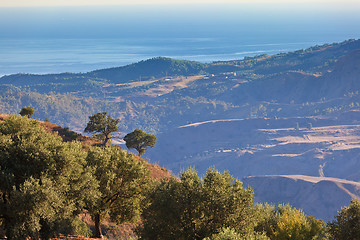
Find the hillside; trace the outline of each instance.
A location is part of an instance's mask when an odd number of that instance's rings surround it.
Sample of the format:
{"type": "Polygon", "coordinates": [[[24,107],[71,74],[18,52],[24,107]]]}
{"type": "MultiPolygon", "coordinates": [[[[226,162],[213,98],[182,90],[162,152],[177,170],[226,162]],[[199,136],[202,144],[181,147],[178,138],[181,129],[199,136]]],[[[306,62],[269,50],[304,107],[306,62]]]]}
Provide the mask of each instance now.
{"type": "Polygon", "coordinates": [[[292,206],[303,209],[306,214],[314,215],[326,221],[332,221],[336,215],[338,210],[349,203],[354,198],[360,198],[360,183],[336,178],[318,177],[312,177],[300,175],[273,175],[269,176],[247,177],[243,179],[244,184],[250,186],[254,189],[256,202],[271,202],[276,204],[281,203],[286,203],[290,202],[292,206]]]}
{"type": "Polygon", "coordinates": [[[313,215],[326,220],[330,220],[342,206],[346,205],[352,198],[359,195],[357,188],[360,174],[360,164],[358,160],[360,156],[360,111],[353,110],[344,112],[325,118],[316,117],[300,118],[283,118],[271,119],[267,118],[249,119],[237,119],[217,120],[190,124],[159,135],[157,147],[147,153],[145,157],[158,160],[161,164],[177,173],[181,170],[190,167],[195,167],[200,173],[204,173],[209,166],[213,166],[217,169],[228,170],[236,177],[241,179],[246,184],[254,188],[256,201],[260,202],[287,203],[304,210],[306,214],[313,215]],[[302,181],[295,181],[277,177],[248,177],[263,175],[304,175],[302,181]],[[308,176],[318,177],[316,181],[330,180],[326,177],[338,178],[333,185],[324,182],[314,185],[308,176]],[[338,186],[339,182],[344,183],[345,179],[351,180],[350,188],[343,189],[338,186]],[[298,122],[300,130],[295,130],[298,122]],[[326,197],[331,194],[331,198],[326,197]]]}
{"type": "Polygon", "coordinates": [[[107,79],[116,84],[137,81],[153,79],[169,75],[170,76],[182,75],[186,76],[193,75],[197,75],[204,71],[206,65],[198,62],[182,60],[176,60],[169,58],[161,57],[157,57],[122,67],[118,67],[107,69],[98,70],[91,72],[87,73],[86,76],[99,77],[97,78],[107,79]]]}
{"type": "Polygon", "coordinates": [[[177,173],[182,169],[192,166],[196,167],[201,173],[205,172],[207,167],[213,165],[218,169],[224,170],[231,169],[232,174],[239,178],[246,176],[297,174],[319,176],[320,169],[327,176],[350,179],[359,182],[359,164],[356,160],[360,153],[360,138],[359,111],[350,111],[347,115],[354,114],[356,119],[348,119],[341,121],[336,119],[314,118],[285,118],[271,119],[267,118],[249,119],[217,120],[183,126],[163,134],[158,135],[157,147],[147,153],[146,157],[157,160],[166,167],[177,173]],[[297,122],[300,126],[299,131],[295,129],[297,122]],[[342,169],[337,168],[342,164],[346,165],[342,169]],[[312,125],[311,129],[307,129],[310,123],[312,125]],[[171,153],[172,159],[167,158],[171,153]]]}

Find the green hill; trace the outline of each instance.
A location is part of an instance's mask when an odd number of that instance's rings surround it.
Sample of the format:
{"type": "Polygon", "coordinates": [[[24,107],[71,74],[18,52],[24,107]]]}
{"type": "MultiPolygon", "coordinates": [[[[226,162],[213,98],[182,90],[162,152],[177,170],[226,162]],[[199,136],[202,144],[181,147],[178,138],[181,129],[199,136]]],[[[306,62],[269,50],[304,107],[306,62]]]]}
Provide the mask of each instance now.
{"type": "Polygon", "coordinates": [[[198,62],[192,61],[180,60],[176,60],[169,58],[162,57],[158,57],[121,67],[112,68],[106,69],[98,70],[88,73],[87,76],[96,77],[109,80],[113,83],[123,83],[131,81],[138,81],[145,80],[167,76],[171,76],[184,75],[182,76],[196,75],[204,72],[206,65],[198,62]]]}

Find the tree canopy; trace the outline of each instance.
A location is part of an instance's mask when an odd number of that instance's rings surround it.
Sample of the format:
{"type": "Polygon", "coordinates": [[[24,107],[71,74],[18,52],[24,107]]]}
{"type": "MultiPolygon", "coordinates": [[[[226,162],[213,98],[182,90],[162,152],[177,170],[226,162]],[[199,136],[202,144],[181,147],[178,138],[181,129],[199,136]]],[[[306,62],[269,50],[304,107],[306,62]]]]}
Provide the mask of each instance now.
{"type": "Polygon", "coordinates": [[[352,200],[350,205],[342,208],[339,212],[335,218],[337,218],[329,224],[329,231],[334,240],[349,240],[360,239],[360,204],[359,200],[355,199],[356,200],[352,200]]]}
{"type": "Polygon", "coordinates": [[[244,236],[236,232],[234,229],[227,227],[228,228],[224,228],[218,233],[214,234],[210,237],[208,237],[202,240],[270,240],[264,233],[252,232],[249,233],[244,236]]]}
{"type": "Polygon", "coordinates": [[[96,147],[89,150],[87,158],[87,162],[88,166],[94,169],[94,175],[100,184],[98,189],[102,196],[93,204],[88,208],[95,223],[96,237],[101,237],[101,221],[108,213],[112,220],[118,223],[128,222],[137,220],[141,211],[141,201],[144,196],[144,192],[146,188],[148,179],[148,171],[143,162],[138,161],[133,154],[113,147],[106,147],[102,148],[96,147]]]}
{"type": "Polygon", "coordinates": [[[1,223],[4,228],[9,239],[43,238],[47,239],[60,233],[67,234],[88,234],[90,229],[78,218],[78,214],[82,211],[87,202],[94,201],[99,195],[96,188],[97,184],[91,173],[91,169],[85,167],[85,160],[86,154],[79,143],[68,144],[63,142],[60,137],[47,132],[34,120],[9,115],[0,125],[0,201],[1,223]]]}
{"type": "Polygon", "coordinates": [[[91,116],[89,116],[89,121],[84,131],[90,133],[94,132],[98,138],[104,140],[103,144],[106,145],[107,143],[111,138],[111,133],[114,132],[118,131],[117,123],[118,124],[119,123],[119,119],[114,119],[109,116],[106,111],[101,113],[97,113],[91,116]]]}
{"type": "Polygon", "coordinates": [[[34,113],[34,107],[30,106],[26,107],[23,107],[20,112],[19,114],[22,116],[27,116],[29,119],[34,113]]]}
{"type": "Polygon", "coordinates": [[[134,131],[128,134],[124,137],[125,142],[128,149],[135,148],[138,153],[139,157],[143,154],[144,154],[148,147],[154,147],[156,142],[156,138],[155,135],[145,133],[145,132],[139,129],[135,129],[134,131]]]}
{"type": "Polygon", "coordinates": [[[248,233],[254,225],[255,219],[253,204],[253,193],[251,189],[245,189],[239,180],[234,180],[232,176],[227,172],[221,173],[213,169],[208,169],[206,176],[202,179],[198,177],[196,170],[190,169],[181,173],[180,181],[174,178],[168,180],[164,180],[156,187],[150,193],[148,197],[149,201],[149,206],[143,211],[143,223],[139,230],[141,239],[175,240],[198,239],[209,237],[218,232],[224,227],[232,227],[237,233],[242,235],[248,233]]]}
{"type": "Polygon", "coordinates": [[[273,205],[264,204],[266,205],[258,205],[258,212],[260,219],[255,229],[256,231],[261,232],[265,232],[268,237],[272,240],[300,240],[319,239],[316,237],[321,237],[324,232],[324,222],[321,220],[311,216],[307,216],[304,212],[299,209],[294,208],[287,204],[280,204],[276,207],[273,205]]]}

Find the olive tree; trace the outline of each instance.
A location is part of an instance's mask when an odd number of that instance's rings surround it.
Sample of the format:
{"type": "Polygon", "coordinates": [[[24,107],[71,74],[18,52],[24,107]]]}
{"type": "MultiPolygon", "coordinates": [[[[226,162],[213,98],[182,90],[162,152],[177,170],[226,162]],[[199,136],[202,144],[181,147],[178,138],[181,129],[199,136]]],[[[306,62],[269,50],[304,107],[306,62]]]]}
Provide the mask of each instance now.
{"type": "Polygon", "coordinates": [[[0,215],[2,226],[5,230],[8,239],[45,238],[46,239],[61,233],[66,234],[86,234],[88,230],[85,224],[80,221],[78,215],[87,203],[94,201],[99,195],[97,191],[97,182],[92,176],[91,169],[85,167],[85,161],[86,153],[82,150],[82,146],[77,143],[72,144],[64,143],[60,137],[54,134],[48,133],[35,120],[14,116],[10,116],[0,123],[0,215]]]}
{"type": "Polygon", "coordinates": [[[89,116],[89,121],[84,131],[90,133],[95,133],[95,136],[103,140],[103,144],[106,145],[111,138],[111,133],[114,132],[118,131],[117,123],[118,124],[119,123],[119,119],[114,119],[109,116],[106,111],[101,113],[97,113],[91,116],[89,116]]]}
{"type": "Polygon", "coordinates": [[[352,200],[350,205],[342,208],[338,213],[335,220],[328,224],[329,226],[329,231],[334,240],[349,240],[360,239],[360,204],[359,200],[355,199],[356,200],[352,200]]]}
{"type": "Polygon", "coordinates": [[[135,129],[134,131],[128,134],[124,137],[124,140],[128,149],[135,148],[138,153],[139,157],[140,156],[145,153],[148,147],[154,147],[156,142],[156,138],[155,135],[149,134],[146,133],[139,129],[135,129]]]}
{"type": "Polygon", "coordinates": [[[119,149],[115,147],[107,146],[109,147],[95,148],[91,148],[88,152],[87,160],[88,166],[94,169],[94,175],[100,184],[98,189],[101,193],[101,197],[94,203],[89,205],[88,209],[95,223],[95,237],[102,237],[101,224],[104,216],[109,215],[114,222],[120,223],[132,221],[136,221],[141,213],[141,202],[144,197],[144,191],[146,188],[148,180],[148,171],[144,163],[136,159],[133,154],[119,149]]]}
{"type": "Polygon", "coordinates": [[[34,107],[30,106],[26,107],[23,107],[20,112],[19,114],[22,116],[27,116],[29,119],[34,113],[34,107]]]}
{"type": "Polygon", "coordinates": [[[261,218],[254,230],[261,232],[265,232],[271,240],[299,240],[318,239],[325,234],[324,222],[323,221],[312,216],[307,216],[302,210],[294,208],[287,204],[280,204],[276,207],[273,205],[266,204],[257,206],[258,208],[258,212],[261,218]]]}
{"type": "Polygon", "coordinates": [[[235,179],[227,172],[222,173],[210,168],[207,172],[205,178],[200,178],[195,170],[190,169],[181,173],[180,181],[175,178],[164,180],[150,192],[148,198],[149,200],[148,207],[144,209],[143,216],[143,223],[138,230],[141,239],[175,240],[198,239],[203,239],[219,232],[225,227],[229,227],[241,235],[245,235],[252,230],[255,222],[255,211],[253,207],[253,192],[250,188],[245,189],[240,181],[235,179]]]}

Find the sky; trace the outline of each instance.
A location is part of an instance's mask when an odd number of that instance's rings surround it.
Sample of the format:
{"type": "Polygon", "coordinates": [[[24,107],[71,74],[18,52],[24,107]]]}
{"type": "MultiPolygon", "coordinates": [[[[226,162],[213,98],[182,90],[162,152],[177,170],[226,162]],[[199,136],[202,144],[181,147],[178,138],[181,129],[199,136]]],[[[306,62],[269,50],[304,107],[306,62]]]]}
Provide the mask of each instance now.
{"type": "Polygon", "coordinates": [[[52,37],[57,38],[96,38],[100,37],[109,38],[149,36],[198,37],[210,37],[227,35],[230,39],[233,35],[239,36],[252,35],[254,39],[261,35],[283,35],[288,32],[295,40],[298,35],[308,34],[309,38],[315,34],[324,36],[328,34],[352,38],[358,38],[358,24],[360,20],[360,0],[205,0],[53,0],[0,0],[0,38],[52,37]],[[308,29],[312,27],[312,32],[308,29]]]}
{"type": "Polygon", "coordinates": [[[81,6],[104,5],[102,6],[111,5],[134,5],[139,4],[143,5],[164,4],[209,4],[213,3],[224,4],[232,4],[248,2],[249,3],[259,3],[282,4],[323,4],[323,7],[336,6],[360,7],[360,1],[356,0],[30,0],[0,0],[0,7],[28,7],[51,6],[81,6]]]}

